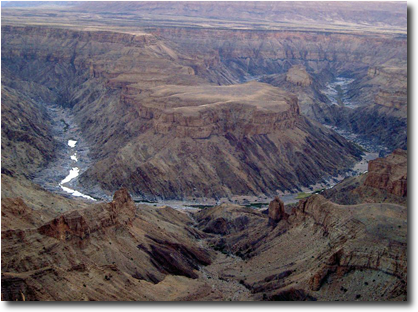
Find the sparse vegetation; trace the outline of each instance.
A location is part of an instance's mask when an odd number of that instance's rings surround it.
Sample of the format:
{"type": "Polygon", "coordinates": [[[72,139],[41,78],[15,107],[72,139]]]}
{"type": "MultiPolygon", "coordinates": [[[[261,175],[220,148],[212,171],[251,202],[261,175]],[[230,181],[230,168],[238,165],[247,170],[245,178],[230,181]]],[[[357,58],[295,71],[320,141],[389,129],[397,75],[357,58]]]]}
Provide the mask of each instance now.
{"type": "Polygon", "coordinates": [[[197,204],[193,205],[189,205],[189,207],[196,208],[204,209],[209,208],[211,208],[215,206],[213,205],[204,205],[197,204]]]}
{"type": "Polygon", "coordinates": [[[296,199],[302,199],[310,197],[312,194],[313,193],[309,193],[301,192],[296,196],[296,199]]]}
{"type": "Polygon", "coordinates": [[[246,207],[259,208],[263,208],[269,205],[269,203],[258,203],[254,202],[249,204],[243,205],[246,207]]]}

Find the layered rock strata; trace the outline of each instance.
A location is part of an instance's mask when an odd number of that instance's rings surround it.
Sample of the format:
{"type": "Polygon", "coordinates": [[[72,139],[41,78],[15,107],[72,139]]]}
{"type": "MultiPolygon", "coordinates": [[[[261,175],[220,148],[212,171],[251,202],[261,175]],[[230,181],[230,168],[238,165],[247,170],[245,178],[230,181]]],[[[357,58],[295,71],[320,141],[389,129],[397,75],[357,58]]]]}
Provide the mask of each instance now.
{"type": "Polygon", "coordinates": [[[407,151],[403,150],[396,150],[391,154],[384,158],[380,158],[369,162],[367,177],[363,185],[385,190],[389,193],[393,194],[397,196],[406,197],[407,195],[407,151]]]}
{"type": "Polygon", "coordinates": [[[35,218],[43,215],[42,211],[32,211],[22,199],[2,199],[2,214],[13,213],[18,220],[28,220],[24,223],[15,223],[12,227],[2,227],[2,300],[158,300],[151,289],[168,275],[184,276],[192,280],[198,278],[197,270],[200,265],[207,265],[211,263],[211,254],[197,245],[196,237],[203,235],[189,227],[190,219],[185,215],[170,208],[150,209],[145,206],[140,208],[136,207],[127,191],[123,189],[116,192],[112,202],[90,206],[86,209],[72,210],[43,223],[35,218]]]}
{"type": "Polygon", "coordinates": [[[329,199],[340,204],[354,204],[366,202],[380,203],[379,202],[393,203],[407,206],[407,151],[398,149],[384,158],[380,158],[370,161],[368,167],[368,172],[358,177],[347,178],[332,189],[324,191],[323,195],[329,199]]]}
{"type": "MultiPolygon", "coordinates": [[[[329,201],[320,195],[314,195],[309,198],[300,201],[286,220],[279,221],[274,228],[267,226],[269,218],[254,214],[251,209],[243,210],[233,209],[237,213],[235,219],[224,219],[224,228],[230,227],[239,220],[246,219],[248,224],[254,221],[254,226],[248,227],[238,232],[228,232],[220,236],[211,238],[210,242],[215,248],[225,253],[233,254],[243,259],[243,263],[226,265],[218,274],[224,279],[238,281],[251,291],[253,298],[257,300],[328,300],[351,301],[407,300],[407,254],[406,243],[407,237],[406,208],[395,204],[384,204],[374,203],[342,206],[329,201]]],[[[225,212],[234,208],[220,206],[205,212],[206,217],[200,222],[205,227],[217,221],[225,212]]],[[[273,200],[272,207],[278,204],[273,200]]]]}
{"type": "Polygon", "coordinates": [[[149,199],[165,198],[226,197],[237,195],[275,194],[279,190],[293,190],[315,183],[349,168],[360,156],[359,150],[334,132],[324,128],[300,115],[296,97],[287,92],[262,83],[253,82],[231,86],[216,86],[204,81],[209,78],[196,72],[196,67],[182,59],[179,50],[166,44],[151,34],[119,32],[85,31],[45,27],[23,26],[8,26],[3,29],[3,39],[6,44],[2,54],[4,64],[22,80],[33,81],[50,89],[62,105],[70,106],[90,148],[93,166],[80,177],[80,186],[90,190],[99,188],[111,193],[124,186],[136,195],[149,199]],[[331,160],[325,155],[334,155],[331,160]]]}

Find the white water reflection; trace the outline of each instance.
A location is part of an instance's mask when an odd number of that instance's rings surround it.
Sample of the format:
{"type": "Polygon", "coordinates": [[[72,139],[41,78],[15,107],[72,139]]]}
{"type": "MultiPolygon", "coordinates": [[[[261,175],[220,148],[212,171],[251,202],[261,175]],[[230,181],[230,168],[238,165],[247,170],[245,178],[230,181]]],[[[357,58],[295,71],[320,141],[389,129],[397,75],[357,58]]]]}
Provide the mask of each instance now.
{"type": "MultiPolygon", "coordinates": [[[[77,197],[81,197],[95,201],[97,200],[93,198],[80,192],[65,186],[64,185],[79,176],[80,170],[78,167],[72,167],[68,175],[59,183],[59,185],[63,191],[69,193],[73,196],[77,197]]],[[[67,145],[74,149],[75,145],[76,147],[77,141],[73,140],[69,140],[67,145]]],[[[78,162],[77,154],[76,150],[73,155],[70,156],[71,160],[75,161],[73,162],[78,162]]]]}
{"type": "Polygon", "coordinates": [[[63,184],[67,183],[74,179],[75,178],[79,175],[79,168],[77,167],[73,167],[70,171],[68,175],[60,182],[60,185],[63,184]]]}
{"type": "Polygon", "coordinates": [[[65,187],[60,184],[60,186],[65,192],[69,193],[74,196],[77,197],[81,197],[95,201],[97,200],[87,195],[81,193],[77,191],[67,187],[65,187]]]}

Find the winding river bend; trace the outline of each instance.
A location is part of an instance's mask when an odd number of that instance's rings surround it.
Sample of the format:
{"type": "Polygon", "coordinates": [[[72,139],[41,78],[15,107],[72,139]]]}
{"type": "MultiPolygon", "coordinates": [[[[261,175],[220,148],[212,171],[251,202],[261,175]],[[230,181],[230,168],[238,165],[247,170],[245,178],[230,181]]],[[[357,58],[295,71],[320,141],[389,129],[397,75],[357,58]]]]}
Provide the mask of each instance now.
{"type": "MultiPolygon", "coordinates": [[[[112,198],[103,191],[97,190],[90,194],[85,190],[81,190],[77,180],[80,175],[91,166],[88,147],[81,134],[80,130],[74,121],[70,109],[64,108],[58,105],[46,105],[48,113],[53,121],[53,134],[56,141],[60,142],[56,160],[50,164],[34,178],[34,182],[39,184],[50,191],[68,196],[80,198],[91,201],[101,200],[106,201],[112,198]]],[[[308,193],[323,189],[331,188],[346,177],[355,176],[367,172],[368,162],[378,157],[377,149],[366,142],[359,141],[356,134],[345,132],[337,128],[331,127],[345,138],[358,144],[367,150],[361,161],[356,163],[354,167],[343,174],[335,177],[331,177],[323,182],[306,188],[302,188],[302,191],[308,193]]],[[[172,200],[160,201],[156,203],[144,202],[140,199],[134,200],[138,203],[157,206],[162,205],[168,205],[177,209],[199,209],[195,207],[211,206],[222,203],[234,203],[247,205],[252,203],[256,204],[258,208],[263,207],[260,203],[268,203],[273,199],[263,195],[261,196],[245,196],[238,198],[224,198],[216,200],[207,198],[196,201],[172,200]]],[[[354,79],[338,77],[336,79],[328,83],[322,92],[327,96],[331,104],[354,108],[355,106],[347,96],[348,85],[352,83],[354,79]]],[[[299,192],[284,192],[279,195],[286,204],[298,201],[299,192]]]]}
{"type": "Polygon", "coordinates": [[[90,196],[89,196],[71,188],[67,187],[66,185],[79,176],[80,170],[77,164],[78,161],[77,152],[75,148],[77,141],[73,140],[69,140],[68,142],[68,146],[72,149],[72,154],[70,157],[73,167],[71,168],[69,173],[59,184],[62,190],[76,197],[81,197],[95,201],[97,200],[90,196]]]}

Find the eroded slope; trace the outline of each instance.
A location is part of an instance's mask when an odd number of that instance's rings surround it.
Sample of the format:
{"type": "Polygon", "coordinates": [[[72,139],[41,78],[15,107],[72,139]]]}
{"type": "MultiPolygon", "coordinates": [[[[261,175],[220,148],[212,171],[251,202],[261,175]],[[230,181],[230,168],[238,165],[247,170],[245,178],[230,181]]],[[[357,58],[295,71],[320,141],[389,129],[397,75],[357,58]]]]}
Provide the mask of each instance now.
{"type": "Polygon", "coordinates": [[[142,33],[99,31],[27,26],[4,26],[2,30],[4,42],[2,56],[5,66],[23,80],[34,81],[53,90],[58,102],[71,108],[86,140],[90,145],[91,157],[95,163],[80,179],[81,187],[99,192],[101,188],[112,193],[123,185],[140,197],[157,198],[227,197],[246,194],[271,194],[279,190],[297,189],[317,182],[350,167],[359,157],[360,151],[332,131],[324,128],[300,115],[297,100],[293,95],[268,85],[254,82],[233,86],[216,86],[207,82],[208,76],[200,75],[198,67],[181,59],[181,54],[151,34],[142,33]],[[329,160],[328,154],[335,155],[329,160]]]}

